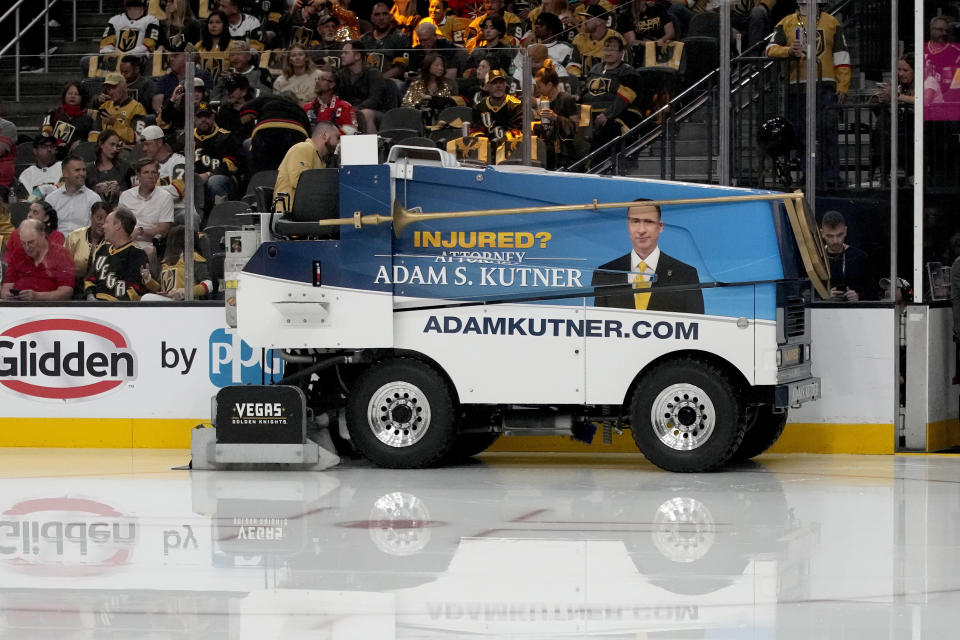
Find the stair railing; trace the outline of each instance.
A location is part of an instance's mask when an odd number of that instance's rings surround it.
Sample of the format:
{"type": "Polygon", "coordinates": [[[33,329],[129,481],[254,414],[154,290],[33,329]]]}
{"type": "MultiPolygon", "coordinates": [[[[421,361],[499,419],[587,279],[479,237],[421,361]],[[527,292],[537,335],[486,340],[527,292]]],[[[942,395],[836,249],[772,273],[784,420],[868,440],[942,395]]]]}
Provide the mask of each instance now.
{"type": "MultiPolygon", "coordinates": [[[[0,51],[0,60],[13,47],[14,53],[15,100],[20,101],[20,83],[21,65],[20,42],[24,35],[42,19],[44,23],[44,37],[43,58],[44,72],[49,72],[49,58],[48,53],[50,48],[49,29],[49,12],[60,0],[44,0],[45,4],[44,8],[37,16],[21,29],[20,7],[28,2],[28,0],[17,0],[0,18],[0,25],[12,16],[14,21],[14,37],[0,51]]],[[[77,40],[77,1],[73,0],[73,41],[77,40]]],[[[29,0],[31,5],[38,0],[29,0]]]]}

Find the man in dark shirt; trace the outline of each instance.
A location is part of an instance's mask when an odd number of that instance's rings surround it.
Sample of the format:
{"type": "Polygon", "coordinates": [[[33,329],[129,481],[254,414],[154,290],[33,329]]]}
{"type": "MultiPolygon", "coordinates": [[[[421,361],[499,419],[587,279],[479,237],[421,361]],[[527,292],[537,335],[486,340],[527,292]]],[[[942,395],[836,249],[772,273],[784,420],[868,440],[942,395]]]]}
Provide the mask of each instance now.
{"type": "Polygon", "coordinates": [[[838,211],[829,211],[824,214],[820,228],[820,234],[824,244],[831,275],[831,299],[835,301],[856,302],[862,300],[871,300],[876,298],[876,286],[867,254],[863,251],[845,243],[847,228],[844,217],[838,211]]]}
{"type": "Polygon", "coordinates": [[[372,31],[362,36],[361,40],[367,48],[369,65],[380,71],[384,78],[394,79],[402,77],[408,67],[411,47],[411,40],[404,32],[395,26],[388,5],[379,1],[373,8],[371,15],[372,31]]]}
{"type": "Polygon", "coordinates": [[[366,47],[361,40],[352,40],[344,44],[341,54],[341,68],[337,82],[341,98],[352,104],[363,120],[365,133],[376,133],[379,121],[384,112],[398,104],[397,91],[390,87],[379,71],[366,65],[366,47]]]}

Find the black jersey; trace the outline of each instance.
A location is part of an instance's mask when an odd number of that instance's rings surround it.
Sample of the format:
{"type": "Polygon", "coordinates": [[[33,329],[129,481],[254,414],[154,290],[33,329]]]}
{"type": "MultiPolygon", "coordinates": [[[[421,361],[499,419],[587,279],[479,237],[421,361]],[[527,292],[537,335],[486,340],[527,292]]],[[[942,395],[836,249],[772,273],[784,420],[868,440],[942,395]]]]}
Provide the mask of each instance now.
{"type": "Polygon", "coordinates": [[[195,173],[203,173],[210,172],[214,174],[237,175],[240,169],[240,148],[235,137],[228,131],[218,128],[213,133],[203,136],[194,130],[195,142],[195,173]]]}
{"type": "Polygon", "coordinates": [[[88,295],[92,293],[98,300],[111,301],[125,300],[138,301],[143,293],[143,282],[140,270],[148,261],[146,254],[131,242],[117,249],[106,243],[99,247],[94,257],[92,273],[84,279],[84,292],[88,295]]]}
{"type": "Polygon", "coordinates": [[[495,146],[499,144],[511,131],[515,136],[521,133],[523,120],[522,103],[517,97],[506,95],[503,102],[497,106],[492,105],[492,98],[488,97],[473,108],[472,125],[473,130],[483,132],[495,146]]]}
{"type": "Polygon", "coordinates": [[[405,67],[409,64],[410,52],[412,46],[410,38],[399,29],[393,28],[386,36],[379,40],[374,37],[372,31],[359,38],[367,47],[367,65],[383,72],[390,70],[394,65],[400,65],[405,67]]]}
{"type": "Polygon", "coordinates": [[[636,75],[631,65],[621,64],[613,69],[606,69],[602,63],[598,63],[591,68],[583,86],[581,98],[581,104],[589,104],[593,113],[606,112],[608,117],[615,117],[636,99],[635,79],[636,75]]]}

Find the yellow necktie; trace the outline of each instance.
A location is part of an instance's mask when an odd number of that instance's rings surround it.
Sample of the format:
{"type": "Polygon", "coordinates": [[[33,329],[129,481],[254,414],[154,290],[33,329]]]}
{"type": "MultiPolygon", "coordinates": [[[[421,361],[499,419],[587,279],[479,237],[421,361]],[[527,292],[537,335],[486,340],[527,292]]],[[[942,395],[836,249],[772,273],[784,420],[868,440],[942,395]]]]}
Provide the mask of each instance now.
{"type": "MultiPolygon", "coordinates": [[[[648,276],[644,275],[648,267],[644,261],[640,261],[636,268],[640,273],[635,274],[633,278],[633,288],[638,289],[649,290],[651,286],[648,276]]],[[[651,292],[639,293],[634,294],[635,304],[635,309],[640,310],[646,310],[651,296],[651,292]]]]}

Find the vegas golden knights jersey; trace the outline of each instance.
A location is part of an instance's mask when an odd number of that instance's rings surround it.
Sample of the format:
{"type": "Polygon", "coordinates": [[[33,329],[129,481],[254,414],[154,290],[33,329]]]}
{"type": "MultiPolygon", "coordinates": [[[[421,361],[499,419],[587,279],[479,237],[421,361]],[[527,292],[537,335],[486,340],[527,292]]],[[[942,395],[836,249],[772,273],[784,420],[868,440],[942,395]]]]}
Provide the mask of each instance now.
{"type": "Polygon", "coordinates": [[[610,37],[614,37],[623,42],[626,50],[626,43],[622,35],[616,31],[609,29],[599,40],[594,40],[585,32],[579,33],[573,40],[573,55],[571,63],[567,67],[569,74],[577,76],[584,76],[595,65],[602,62],[603,43],[610,37]]]}
{"type": "Polygon", "coordinates": [[[154,51],[159,37],[159,23],[156,17],[147,14],[135,20],[131,20],[125,13],[116,15],[110,18],[106,27],[100,43],[100,53],[113,52],[143,54],[154,51]]]}
{"type": "Polygon", "coordinates": [[[474,107],[471,125],[473,131],[482,133],[488,137],[493,145],[497,145],[504,139],[508,132],[519,134],[522,130],[523,117],[521,101],[514,96],[506,95],[500,105],[494,106],[491,97],[487,97],[474,107]]]}
{"type": "Polygon", "coordinates": [[[142,277],[140,271],[141,267],[147,264],[147,255],[131,242],[116,250],[109,244],[102,244],[94,256],[92,273],[84,279],[84,292],[88,295],[92,293],[98,300],[113,301],[123,300],[136,301],[140,299],[143,291],[142,277]]]}

